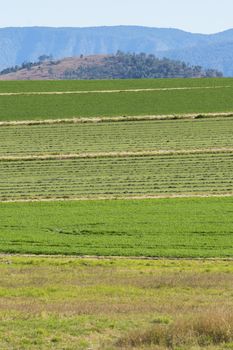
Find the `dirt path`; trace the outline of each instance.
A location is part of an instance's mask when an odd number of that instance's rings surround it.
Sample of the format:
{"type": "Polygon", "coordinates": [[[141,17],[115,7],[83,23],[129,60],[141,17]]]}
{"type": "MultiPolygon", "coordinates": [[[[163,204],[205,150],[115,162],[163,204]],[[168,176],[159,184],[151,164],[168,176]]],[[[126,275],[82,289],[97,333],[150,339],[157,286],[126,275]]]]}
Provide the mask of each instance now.
{"type": "Polygon", "coordinates": [[[185,90],[215,89],[232,88],[232,86],[207,86],[203,87],[199,86],[197,87],[183,87],[161,88],[153,88],[131,89],[127,89],[105,90],[93,90],[87,91],[89,90],[67,91],[54,91],[26,92],[2,92],[1,91],[0,96],[16,96],[45,95],[59,95],[80,94],[93,94],[114,93],[139,92],[143,92],[164,91],[185,90]]]}

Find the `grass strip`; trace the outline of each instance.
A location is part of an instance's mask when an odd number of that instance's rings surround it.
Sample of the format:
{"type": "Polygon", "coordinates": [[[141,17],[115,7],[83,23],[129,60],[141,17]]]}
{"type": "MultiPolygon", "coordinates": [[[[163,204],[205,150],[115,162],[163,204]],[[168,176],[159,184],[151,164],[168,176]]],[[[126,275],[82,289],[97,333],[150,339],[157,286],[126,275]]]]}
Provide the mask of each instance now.
{"type": "Polygon", "coordinates": [[[224,117],[233,117],[233,112],[232,111],[228,112],[224,112],[202,113],[186,113],[163,115],[150,115],[132,116],[104,117],[82,118],[84,117],[76,118],[74,117],[61,119],[57,118],[57,119],[34,120],[30,120],[0,121],[0,126],[6,126],[29,125],[39,125],[62,124],[97,123],[119,122],[136,121],[166,120],[193,119],[209,118],[224,117]]]}
{"type": "Polygon", "coordinates": [[[145,151],[109,152],[101,152],[95,153],[95,152],[72,154],[59,154],[55,155],[47,154],[36,155],[24,156],[0,156],[0,161],[22,161],[45,160],[64,160],[68,159],[103,158],[117,158],[138,157],[142,157],[159,156],[163,155],[166,156],[177,155],[210,154],[233,153],[233,148],[208,148],[206,149],[199,149],[167,150],[145,151]]]}

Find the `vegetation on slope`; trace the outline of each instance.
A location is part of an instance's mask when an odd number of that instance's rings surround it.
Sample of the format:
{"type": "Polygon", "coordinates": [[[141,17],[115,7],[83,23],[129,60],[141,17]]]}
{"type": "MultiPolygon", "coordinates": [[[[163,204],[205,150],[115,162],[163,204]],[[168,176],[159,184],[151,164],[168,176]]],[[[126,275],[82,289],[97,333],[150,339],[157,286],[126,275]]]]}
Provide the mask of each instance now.
{"type": "Polygon", "coordinates": [[[170,60],[165,58],[159,59],[152,54],[148,55],[144,53],[138,54],[126,54],[122,52],[119,52],[115,55],[105,57],[102,65],[95,65],[88,67],[83,67],[81,66],[75,70],[66,70],[64,73],[64,78],[73,79],[130,79],[153,78],[185,78],[216,77],[221,77],[222,73],[218,72],[217,70],[211,69],[206,70],[199,66],[190,66],[182,62],[170,60]]]}

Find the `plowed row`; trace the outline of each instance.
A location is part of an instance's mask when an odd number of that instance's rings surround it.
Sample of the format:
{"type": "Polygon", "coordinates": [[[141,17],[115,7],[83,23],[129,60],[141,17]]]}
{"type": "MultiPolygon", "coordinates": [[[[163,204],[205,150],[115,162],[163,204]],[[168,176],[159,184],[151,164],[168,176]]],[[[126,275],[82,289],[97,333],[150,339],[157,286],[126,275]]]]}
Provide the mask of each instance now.
{"type": "Polygon", "coordinates": [[[196,194],[201,193],[218,194],[233,192],[233,154],[211,154],[150,156],[118,158],[106,158],[58,160],[6,161],[0,161],[0,200],[44,198],[80,198],[84,197],[97,198],[101,196],[123,196],[173,194],[196,194]]]}
{"type": "Polygon", "coordinates": [[[58,154],[102,152],[117,152],[159,150],[173,150],[213,148],[233,148],[233,142],[232,132],[233,128],[233,118],[222,118],[208,119],[165,121],[141,121],[109,123],[66,124],[50,125],[4,126],[0,127],[0,156],[25,156],[47,154],[58,154]]]}

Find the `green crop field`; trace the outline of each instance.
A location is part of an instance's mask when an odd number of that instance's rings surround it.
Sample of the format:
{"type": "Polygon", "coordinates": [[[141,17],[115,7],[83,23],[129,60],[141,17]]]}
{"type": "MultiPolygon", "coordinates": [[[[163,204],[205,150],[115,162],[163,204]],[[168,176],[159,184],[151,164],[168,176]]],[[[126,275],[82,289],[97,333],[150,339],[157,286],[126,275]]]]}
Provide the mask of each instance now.
{"type": "Polygon", "coordinates": [[[28,94],[14,95],[2,95],[5,93],[18,91],[20,86],[23,91],[41,91],[41,83],[24,82],[11,84],[6,82],[0,83],[0,90],[4,92],[0,96],[0,120],[4,121],[21,120],[61,119],[77,117],[98,117],[131,116],[186,113],[229,112],[233,112],[233,88],[232,81],[227,79],[207,80],[190,80],[188,79],[181,82],[178,80],[171,81],[151,80],[139,82],[135,81],[117,82],[97,82],[88,84],[88,82],[77,83],[61,82],[50,82],[44,85],[44,92],[60,90],[65,92],[76,89],[80,91],[84,89],[91,90],[91,89],[102,90],[120,89],[124,90],[133,89],[155,89],[168,88],[168,90],[143,91],[101,92],[103,93],[94,92],[82,94],[62,94],[58,95],[54,94],[47,95],[43,94],[32,95],[28,94]],[[180,90],[169,90],[174,87],[178,88],[182,87],[188,89],[180,90]]]}
{"type": "Polygon", "coordinates": [[[233,207],[233,197],[227,198],[190,198],[172,199],[100,201],[81,201],[30,203],[0,203],[0,251],[11,253],[58,254],[75,255],[99,255],[177,257],[233,257],[232,227],[233,207]]]}
{"type": "Polygon", "coordinates": [[[233,80],[230,78],[218,78],[216,79],[213,78],[209,79],[155,79],[115,80],[100,80],[84,81],[80,80],[52,81],[0,81],[0,93],[15,92],[31,92],[76,91],[113,90],[142,89],[159,88],[169,88],[192,87],[208,87],[229,86],[233,87],[233,80]]]}
{"type": "Polygon", "coordinates": [[[232,135],[233,127],[233,117],[219,117],[219,118],[188,120],[162,120],[117,122],[66,124],[43,125],[5,126],[0,126],[0,156],[23,156],[49,154],[66,154],[75,153],[108,152],[140,151],[157,150],[177,150],[205,148],[233,148],[233,139],[232,135]]]}

